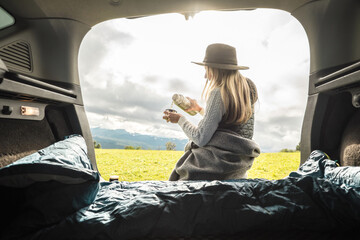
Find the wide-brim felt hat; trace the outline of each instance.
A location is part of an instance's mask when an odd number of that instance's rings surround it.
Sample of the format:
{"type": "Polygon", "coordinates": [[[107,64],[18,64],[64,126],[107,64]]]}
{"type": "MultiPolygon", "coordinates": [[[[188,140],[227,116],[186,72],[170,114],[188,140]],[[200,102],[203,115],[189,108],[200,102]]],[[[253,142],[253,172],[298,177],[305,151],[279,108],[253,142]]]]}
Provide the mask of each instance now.
{"type": "Polygon", "coordinates": [[[239,66],[237,62],[236,52],[235,48],[229,45],[217,43],[208,46],[206,50],[205,58],[204,58],[203,62],[191,62],[193,63],[204,66],[208,66],[210,67],[229,70],[244,70],[249,69],[249,67],[243,66],[239,66]]]}

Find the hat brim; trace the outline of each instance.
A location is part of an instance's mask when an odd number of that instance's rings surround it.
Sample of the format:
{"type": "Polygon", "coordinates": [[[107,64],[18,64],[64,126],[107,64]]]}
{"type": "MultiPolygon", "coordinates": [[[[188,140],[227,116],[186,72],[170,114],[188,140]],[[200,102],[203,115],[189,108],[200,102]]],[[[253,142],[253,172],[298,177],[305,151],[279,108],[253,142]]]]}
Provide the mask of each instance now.
{"type": "Polygon", "coordinates": [[[221,69],[232,70],[246,70],[250,68],[246,66],[240,66],[228,64],[219,64],[215,63],[201,62],[192,62],[192,63],[203,66],[207,66],[221,69]]]}

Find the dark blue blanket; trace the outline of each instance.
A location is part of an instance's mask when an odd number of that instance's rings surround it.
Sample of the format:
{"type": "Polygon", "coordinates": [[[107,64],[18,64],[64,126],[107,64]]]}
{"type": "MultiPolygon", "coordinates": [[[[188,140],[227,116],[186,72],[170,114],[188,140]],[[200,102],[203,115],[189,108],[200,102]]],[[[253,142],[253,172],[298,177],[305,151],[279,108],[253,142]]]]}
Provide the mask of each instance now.
{"type": "MultiPolygon", "coordinates": [[[[328,231],[332,229],[340,229],[344,231],[354,231],[358,228],[360,221],[360,167],[338,167],[335,161],[327,159],[325,154],[320,151],[314,151],[306,162],[296,172],[292,172],[287,178],[273,181],[262,179],[251,179],[228,181],[182,181],[178,182],[160,181],[134,182],[104,182],[98,183],[99,188],[91,188],[97,194],[93,201],[63,218],[50,223],[40,224],[41,228],[32,226],[31,230],[20,236],[26,239],[125,239],[153,237],[224,236],[229,236],[251,231],[288,231],[292,230],[315,231],[328,231]]],[[[77,170],[82,170],[78,166],[83,165],[86,170],[90,175],[95,176],[88,167],[89,159],[81,157],[81,161],[87,161],[83,164],[77,165],[77,170]]],[[[87,199],[91,199],[89,192],[85,191],[87,199]]],[[[84,141],[78,135],[77,141],[84,141]]],[[[64,160],[63,165],[71,167],[64,160]]],[[[63,202],[56,202],[60,207],[63,202]]]]}

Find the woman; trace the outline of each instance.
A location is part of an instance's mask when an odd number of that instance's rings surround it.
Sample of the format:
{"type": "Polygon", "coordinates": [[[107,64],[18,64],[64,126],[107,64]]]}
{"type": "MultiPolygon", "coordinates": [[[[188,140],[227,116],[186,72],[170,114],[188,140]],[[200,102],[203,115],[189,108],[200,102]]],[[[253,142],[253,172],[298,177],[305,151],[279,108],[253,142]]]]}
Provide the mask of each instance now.
{"type": "Polygon", "coordinates": [[[254,158],[258,156],[260,152],[258,145],[252,140],[254,125],[254,117],[253,106],[257,99],[257,91],[254,83],[240,74],[239,70],[245,70],[249,67],[237,66],[236,51],[234,47],[223,44],[212,44],[207,47],[205,57],[203,62],[194,62],[194,63],[205,66],[205,77],[207,81],[202,94],[206,100],[206,109],[205,111],[199,106],[195,100],[189,98],[191,106],[187,111],[196,110],[204,116],[197,126],[188,121],[183,115],[173,112],[165,112],[164,119],[173,123],[178,123],[190,141],[185,149],[185,153],[177,163],[175,168],[170,177],[170,180],[217,180],[241,178],[245,178],[247,170],[251,168],[254,158]]]}

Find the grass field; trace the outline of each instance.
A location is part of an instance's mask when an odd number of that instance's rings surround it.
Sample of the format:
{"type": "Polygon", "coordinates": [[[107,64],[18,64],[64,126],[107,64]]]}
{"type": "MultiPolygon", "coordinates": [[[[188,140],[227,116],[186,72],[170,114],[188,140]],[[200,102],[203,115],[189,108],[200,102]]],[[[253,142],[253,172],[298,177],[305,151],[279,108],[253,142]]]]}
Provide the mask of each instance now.
{"type": "MultiPolygon", "coordinates": [[[[137,150],[110,149],[95,149],[98,168],[102,176],[105,180],[109,180],[110,175],[119,175],[119,181],[134,181],[157,180],[167,180],[176,162],[182,155],[184,151],[137,150]]],[[[255,159],[253,166],[248,172],[248,178],[280,179],[286,177],[290,172],[295,170],[298,168],[300,161],[300,152],[296,152],[292,153],[262,153],[259,157],[255,159]]]]}

